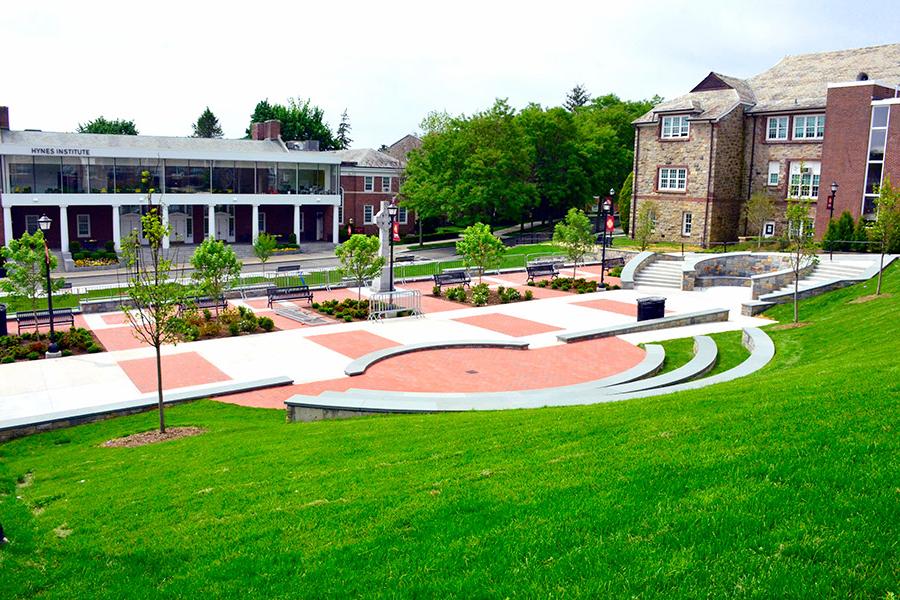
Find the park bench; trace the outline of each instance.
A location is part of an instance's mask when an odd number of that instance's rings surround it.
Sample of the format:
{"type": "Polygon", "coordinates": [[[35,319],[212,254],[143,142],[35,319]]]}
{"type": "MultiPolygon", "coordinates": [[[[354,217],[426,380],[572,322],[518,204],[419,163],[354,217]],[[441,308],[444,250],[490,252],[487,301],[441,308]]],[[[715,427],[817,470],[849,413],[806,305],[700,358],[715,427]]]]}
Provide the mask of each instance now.
{"type": "Polygon", "coordinates": [[[179,304],[179,313],[182,313],[189,308],[196,308],[197,310],[210,309],[223,310],[227,308],[227,302],[224,296],[215,297],[201,296],[197,296],[187,298],[179,304]]]}
{"type": "Polygon", "coordinates": [[[276,267],[276,273],[280,274],[287,273],[299,273],[301,268],[299,265],[284,265],[276,267]]]}
{"type": "MultiPolygon", "coordinates": [[[[23,327],[33,328],[37,332],[40,326],[49,326],[51,321],[50,311],[44,310],[39,311],[21,311],[16,313],[16,319],[18,331],[20,335],[23,327]]],[[[70,308],[61,308],[53,310],[52,319],[54,327],[58,325],[68,324],[70,327],[74,327],[74,311],[70,308]]]]}
{"type": "Polygon", "coordinates": [[[527,278],[526,282],[533,282],[535,277],[548,276],[552,279],[559,277],[559,262],[539,262],[526,265],[527,278]]]}
{"type": "Polygon", "coordinates": [[[313,294],[309,287],[304,284],[299,286],[278,287],[267,289],[268,308],[272,308],[273,301],[280,300],[305,299],[311,304],[313,299],[313,294]]]}
{"type": "Polygon", "coordinates": [[[463,285],[467,287],[470,285],[471,279],[469,273],[465,270],[459,269],[461,270],[443,271],[445,272],[433,276],[435,285],[439,288],[445,285],[463,285]]]}
{"type": "Polygon", "coordinates": [[[625,262],[624,257],[620,257],[612,258],[612,257],[604,260],[602,265],[604,269],[608,269],[614,267],[620,266],[624,266],[625,262]]]}

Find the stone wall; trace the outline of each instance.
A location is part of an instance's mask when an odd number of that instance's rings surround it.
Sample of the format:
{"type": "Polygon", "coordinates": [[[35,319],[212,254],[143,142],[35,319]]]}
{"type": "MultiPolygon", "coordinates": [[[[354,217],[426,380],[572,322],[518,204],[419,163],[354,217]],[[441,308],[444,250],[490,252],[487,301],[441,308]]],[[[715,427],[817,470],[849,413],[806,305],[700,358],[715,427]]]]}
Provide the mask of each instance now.
{"type": "Polygon", "coordinates": [[[686,266],[682,276],[682,289],[690,291],[696,288],[716,285],[739,286],[751,286],[751,277],[757,276],[761,274],[772,273],[790,268],[790,261],[787,255],[771,253],[731,253],[697,260],[692,267],[686,266]]]}
{"type": "Polygon", "coordinates": [[[706,238],[707,242],[729,241],[737,238],[742,207],[742,196],[740,183],[743,164],[744,142],[744,117],[743,107],[739,106],[720,119],[715,128],[715,139],[711,196],[710,211],[706,238]]]}

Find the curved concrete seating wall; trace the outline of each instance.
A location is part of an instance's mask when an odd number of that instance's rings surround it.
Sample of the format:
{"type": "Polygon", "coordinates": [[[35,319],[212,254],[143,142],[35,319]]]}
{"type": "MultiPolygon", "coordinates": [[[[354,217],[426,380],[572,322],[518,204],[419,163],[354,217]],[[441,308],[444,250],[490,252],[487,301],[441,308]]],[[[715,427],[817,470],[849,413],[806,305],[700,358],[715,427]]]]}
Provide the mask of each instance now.
{"type": "MultiPolygon", "coordinates": [[[[780,289],[794,280],[794,274],[793,269],[789,267],[772,273],[758,275],[751,277],[751,298],[757,300],[763,295],[773,292],[780,289]]],[[[800,270],[800,278],[807,277],[815,268],[815,263],[811,263],[800,270]]]]}
{"type": "Polygon", "coordinates": [[[397,356],[414,352],[453,348],[491,348],[525,350],[529,347],[529,342],[506,340],[502,341],[492,340],[458,340],[456,341],[432,342],[404,345],[375,351],[367,354],[351,362],[345,369],[345,374],[349,376],[356,376],[361,375],[372,365],[383,360],[397,356]]]}
{"type": "Polygon", "coordinates": [[[693,256],[684,262],[682,290],[687,290],[714,285],[747,286],[751,285],[750,281],[753,276],[784,270],[790,267],[789,257],[782,254],[772,253],[736,252],[705,257],[701,256],[693,256]]]}
{"type": "Polygon", "coordinates": [[[622,289],[633,289],[635,275],[644,267],[649,264],[656,255],[654,252],[645,251],[640,253],[626,263],[620,275],[620,280],[622,289]]]}

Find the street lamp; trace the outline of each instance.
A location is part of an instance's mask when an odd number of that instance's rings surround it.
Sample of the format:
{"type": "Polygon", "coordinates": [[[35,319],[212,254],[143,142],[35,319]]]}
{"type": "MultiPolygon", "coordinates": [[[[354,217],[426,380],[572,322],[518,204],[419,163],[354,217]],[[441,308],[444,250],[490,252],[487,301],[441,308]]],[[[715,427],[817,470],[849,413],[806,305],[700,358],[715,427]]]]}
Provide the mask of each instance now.
{"type": "Polygon", "coordinates": [[[839,186],[837,182],[832,182],[831,187],[831,195],[828,196],[827,201],[827,208],[829,211],[829,221],[833,220],[834,206],[834,202],[836,195],[839,186]]]}
{"type": "Polygon", "coordinates": [[[392,293],[394,290],[394,226],[399,212],[399,208],[396,202],[396,198],[394,198],[388,206],[388,214],[390,218],[390,252],[389,275],[389,288],[392,293]]]}
{"type": "Polygon", "coordinates": [[[610,231],[609,220],[612,216],[613,205],[612,198],[615,194],[615,190],[611,188],[609,191],[609,195],[604,199],[602,206],[603,220],[602,239],[601,270],[601,278],[600,283],[602,287],[604,283],[605,265],[605,253],[608,241],[608,235],[610,231]]]}
{"type": "Polygon", "coordinates": [[[55,340],[52,297],[52,285],[50,273],[51,269],[51,265],[49,248],[47,244],[47,235],[52,224],[52,220],[44,214],[38,220],[38,225],[43,234],[45,254],[45,262],[47,282],[47,295],[50,332],[49,331],[50,343],[46,355],[47,358],[57,357],[60,355],[58,347],[55,340]]]}

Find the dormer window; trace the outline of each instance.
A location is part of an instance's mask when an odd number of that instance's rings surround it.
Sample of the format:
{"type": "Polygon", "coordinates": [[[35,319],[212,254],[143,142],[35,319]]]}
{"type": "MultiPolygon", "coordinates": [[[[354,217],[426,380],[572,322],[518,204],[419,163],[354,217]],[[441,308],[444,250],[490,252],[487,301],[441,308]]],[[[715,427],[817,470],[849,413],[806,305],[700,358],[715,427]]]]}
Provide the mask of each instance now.
{"type": "Polygon", "coordinates": [[[681,139],[689,137],[689,123],[687,115],[678,115],[676,116],[666,116],[662,117],[661,139],[681,139]]]}

